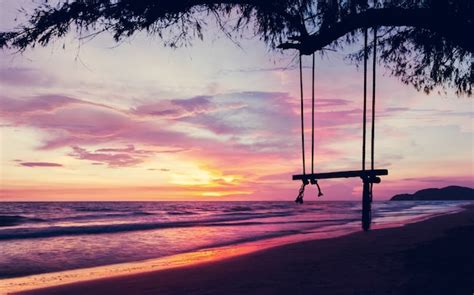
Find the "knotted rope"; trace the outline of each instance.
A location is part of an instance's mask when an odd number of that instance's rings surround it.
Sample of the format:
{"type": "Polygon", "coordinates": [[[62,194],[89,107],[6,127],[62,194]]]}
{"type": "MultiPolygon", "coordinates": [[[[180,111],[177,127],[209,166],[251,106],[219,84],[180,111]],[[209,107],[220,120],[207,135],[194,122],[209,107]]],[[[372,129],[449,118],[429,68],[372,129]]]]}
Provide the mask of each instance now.
{"type": "Polygon", "coordinates": [[[305,189],[305,185],[306,187],[307,183],[303,182],[299,190],[298,195],[295,201],[295,202],[299,204],[303,204],[303,200],[305,189]]]}

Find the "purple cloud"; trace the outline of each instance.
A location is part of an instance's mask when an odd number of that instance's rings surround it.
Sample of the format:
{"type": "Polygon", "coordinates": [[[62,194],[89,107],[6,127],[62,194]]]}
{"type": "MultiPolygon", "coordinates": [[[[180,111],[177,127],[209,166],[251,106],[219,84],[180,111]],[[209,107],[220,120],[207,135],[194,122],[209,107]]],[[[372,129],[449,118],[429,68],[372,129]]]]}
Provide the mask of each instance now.
{"type": "Polygon", "coordinates": [[[143,116],[141,115],[150,116],[166,117],[175,119],[185,117],[193,116],[197,114],[204,113],[214,110],[215,106],[211,101],[209,96],[198,96],[186,99],[182,99],[162,100],[158,102],[143,105],[139,106],[131,111],[136,115],[143,116]]]}
{"type": "Polygon", "coordinates": [[[210,97],[208,96],[199,96],[188,99],[177,99],[171,100],[172,104],[179,106],[188,111],[193,112],[205,111],[208,110],[211,105],[210,97]]]}
{"type": "MultiPolygon", "coordinates": [[[[69,156],[79,159],[106,164],[110,167],[131,166],[140,164],[153,155],[150,152],[136,149],[135,145],[153,146],[153,153],[170,153],[186,151],[204,156],[216,163],[238,162],[244,157],[250,161],[259,161],[264,153],[266,160],[290,159],[295,157],[294,150],[299,143],[296,139],[299,132],[299,101],[286,93],[276,92],[237,92],[212,96],[201,96],[177,100],[162,100],[152,104],[145,104],[130,110],[122,110],[65,96],[39,96],[28,99],[2,99],[2,105],[8,106],[0,114],[6,120],[17,126],[27,126],[45,130],[47,135],[40,149],[54,149],[68,146],[73,148],[69,156]],[[112,143],[132,143],[124,148],[100,148],[96,150],[89,150],[87,146],[95,146],[112,143]],[[164,111],[174,116],[155,116],[152,114],[164,111]]],[[[317,117],[318,135],[324,137],[326,143],[342,138],[347,139],[347,134],[340,133],[336,127],[349,124],[360,123],[360,109],[345,109],[332,112],[319,111],[317,117]]],[[[324,106],[346,106],[347,101],[335,99],[320,101],[324,106]]]]}
{"type": "Polygon", "coordinates": [[[94,161],[94,165],[101,163],[109,164],[109,167],[120,167],[133,166],[143,162],[145,159],[154,154],[154,151],[140,150],[136,149],[133,145],[130,145],[125,148],[118,149],[116,148],[111,148],[99,149],[93,152],[77,146],[72,147],[73,151],[68,155],[77,159],[84,160],[94,161]]]}
{"type": "Polygon", "coordinates": [[[127,147],[123,148],[104,148],[96,150],[96,152],[103,153],[124,153],[143,154],[148,154],[152,153],[152,152],[144,150],[137,150],[134,145],[128,145],[127,147]]]}
{"type": "Polygon", "coordinates": [[[0,102],[1,106],[0,110],[0,114],[6,116],[11,115],[15,115],[18,113],[45,112],[52,111],[56,109],[72,103],[77,103],[82,101],[76,99],[65,96],[57,95],[51,95],[47,96],[36,96],[22,99],[18,98],[14,99],[6,97],[0,97],[0,102]]]}
{"type": "Polygon", "coordinates": [[[0,68],[0,83],[3,84],[13,86],[27,86],[29,87],[37,85],[40,86],[49,86],[53,84],[55,80],[51,77],[47,76],[42,72],[31,68],[23,68],[15,67],[17,68],[8,67],[6,68],[0,68]]]}

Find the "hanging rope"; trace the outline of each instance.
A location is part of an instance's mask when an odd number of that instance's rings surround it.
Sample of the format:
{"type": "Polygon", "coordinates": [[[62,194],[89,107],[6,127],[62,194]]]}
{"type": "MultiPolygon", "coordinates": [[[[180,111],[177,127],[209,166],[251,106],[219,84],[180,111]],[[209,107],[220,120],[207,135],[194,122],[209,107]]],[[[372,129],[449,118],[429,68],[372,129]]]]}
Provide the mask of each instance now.
{"type": "Polygon", "coordinates": [[[371,126],[372,124],[371,135],[371,169],[374,170],[374,162],[375,140],[375,110],[376,88],[376,57],[377,35],[377,28],[374,27],[373,32],[373,68],[372,75],[373,73],[372,82],[372,119],[371,126]]]}
{"type": "Polygon", "coordinates": [[[314,174],[314,127],[315,107],[315,55],[313,52],[312,57],[312,136],[311,155],[311,173],[314,174]]]}
{"type": "MultiPolygon", "coordinates": [[[[315,55],[313,52],[312,57],[312,140],[311,161],[311,173],[314,174],[314,163],[315,133],[315,127],[314,129],[315,123],[315,55]]],[[[317,180],[313,179],[310,184],[316,184],[318,191],[318,197],[324,196],[323,195],[323,194],[317,180]]]]}
{"type": "Polygon", "coordinates": [[[299,204],[303,204],[303,199],[304,195],[305,187],[307,184],[306,182],[303,182],[299,190],[298,195],[295,201],[295,202],[299,204]]]}
{"type": "Polygon", "coordinates": [[[323,194],[319,185],[318,181],[316,179],[315,182],[316,187],[317,185],[318,193],[318,197],[324,196],[323,195],[323,194]]]}
{"type": "MultiPolygon", "coordinates": [[[[371,169],[374,170],[375,138],[375,111],[376,89],[376,58],[377,36],[377,29],[375,26],[373,29],[373,53],[372,76],[372,106],[371,139],[371,169]]],[[[370,187],[370,202],[373,198],[373,182],[371,182],[370,187]]]]}
{"type": "Polygon", "coordinates": [[[366,124],[367,102],[367,61],[368,57],[367,44],[367,37],[368,31],[366,27],[364,30],[364,60],[363,69],[364,73],[363,98],[363,132],[362,153],[362,170],[365,170],[366,146],[366,124]]]}
{"type": "Polygon", "coordinates": [[[302,149],[302,166],[303,164],[302,170],[304,176],[305,174],[305,150],[304,129],[304,110],[303,101],[304,97],[303,90],[303,83],[302,62],[302,55],[300,54],[299,62],[300,82],[300,88],[301,108],[301,129],[302,149]]]}

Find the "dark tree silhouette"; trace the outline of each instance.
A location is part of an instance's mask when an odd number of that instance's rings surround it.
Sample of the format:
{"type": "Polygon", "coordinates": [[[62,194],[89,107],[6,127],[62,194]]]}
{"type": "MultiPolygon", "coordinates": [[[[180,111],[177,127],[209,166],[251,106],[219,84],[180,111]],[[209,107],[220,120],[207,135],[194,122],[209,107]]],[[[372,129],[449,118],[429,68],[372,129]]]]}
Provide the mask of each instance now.
{"type": "MultiPolygon", "coordinates": [[[[428,93],[438,86],[454,88],[457,94],[472,95],[474,42],[472,37],[474,8],[474,1],[470,0],[257,0],[180,0],[173,1],[151,0],[62,0],[53,5],[46,1],[27,14],[28,22],[19,25],[13,32],[0,32],[0,47],[17,49],[21,51],[39,44],[44,46],[74,30],[81,40],[91,38],[103,32],[111,32],[117,42],[143,31],[161,38],[165,45],[173,47],[189,45],[194,38],[202,38],[206,25],[215,21],[225,34],[234,40],[249,30],[264,41],[272,48],[295,49],[306,55],[325,48],[338,48],[357,42],[365,28],[377,28],[379,33],[378,47],[381,63],[404,82],[428,93]]],[[[357,60],[361,58],[361,52],[349,56],[357,60]]]]}

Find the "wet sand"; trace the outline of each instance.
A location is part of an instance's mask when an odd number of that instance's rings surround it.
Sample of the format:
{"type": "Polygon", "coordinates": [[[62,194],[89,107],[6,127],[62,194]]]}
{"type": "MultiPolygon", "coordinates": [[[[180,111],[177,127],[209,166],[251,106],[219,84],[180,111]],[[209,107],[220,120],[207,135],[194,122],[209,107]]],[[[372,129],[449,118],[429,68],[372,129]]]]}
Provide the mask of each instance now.
{"type": "Polygon", "coordinates": [[[360,232],[337,238],[309,241],[277,247],[227,259],[197,265],[83,282],[24,292],[18,294],[444,294],[474,294],[474,209],[471,205],[467,210],[454,214],[441,216],[401,227],[360,232]]]}

